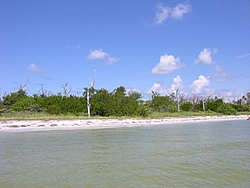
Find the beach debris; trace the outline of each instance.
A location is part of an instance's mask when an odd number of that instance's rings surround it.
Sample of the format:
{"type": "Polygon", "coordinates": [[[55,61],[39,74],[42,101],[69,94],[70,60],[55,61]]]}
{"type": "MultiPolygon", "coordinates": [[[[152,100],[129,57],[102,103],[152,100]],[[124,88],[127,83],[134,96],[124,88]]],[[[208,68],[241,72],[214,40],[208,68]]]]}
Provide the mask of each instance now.
{"type": "Polygon", "coordinates": [[[11,125],[8,127],[13,128],[18,128],[20,126],[16,125],[11,125]]]}

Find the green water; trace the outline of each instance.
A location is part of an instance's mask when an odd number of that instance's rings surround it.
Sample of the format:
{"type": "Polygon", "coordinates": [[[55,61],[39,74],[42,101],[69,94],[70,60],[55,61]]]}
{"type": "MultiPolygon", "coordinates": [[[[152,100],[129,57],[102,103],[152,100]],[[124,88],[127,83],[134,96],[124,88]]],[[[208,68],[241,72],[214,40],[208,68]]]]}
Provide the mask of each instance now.
{"type": "Polygon", "coordinates": [[[77,187],[181,187],[250,187],[250,121],[226,121],[224,122],[219,122],[184,124],[162,125],[128,128],[105,129],[95,130],[53,131],[36,132],[0,133],[0,188],[27,188],[31,187],[40,188],[45,187],[47,188],[58,187],[62,188],[77,187]]]}

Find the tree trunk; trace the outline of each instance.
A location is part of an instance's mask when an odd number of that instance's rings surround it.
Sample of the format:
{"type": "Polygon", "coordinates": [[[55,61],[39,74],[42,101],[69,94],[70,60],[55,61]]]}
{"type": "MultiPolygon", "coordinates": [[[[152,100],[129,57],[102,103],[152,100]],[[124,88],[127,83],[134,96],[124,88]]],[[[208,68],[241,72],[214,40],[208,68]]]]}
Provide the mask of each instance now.
{"type": "MultiPolygon", "coordinates": [[[[91,105],[89,100],[90,98],[90,90],[88,87],[87,92],[87,106],[88,116],[90,119],[90,107],[91,105]]],[[[96,71],[94,67],[94,79],[92,83],[90,80],[90,85],[91,89],[94,88],[95,81],[96,77],[96,71]]]]}
{"type": "Polygon", "coordinates": [[[203,110],[204,111],[206,111],[205,104],[204,98],[203,100],[202,98],[203,110]]]}
{"type": "Polygon", "coordinates": [[[90,117],[90,106],[91,104],[89,102],[89,89],[87,89],[87,105],[88,117],[90,117]]]}
{"type": "Polygon", "coordinates": [[[180,111],[180,107],[179,94],[179,89],[177,89],[176,92],[177,106],[178,113],[180,111]]]}

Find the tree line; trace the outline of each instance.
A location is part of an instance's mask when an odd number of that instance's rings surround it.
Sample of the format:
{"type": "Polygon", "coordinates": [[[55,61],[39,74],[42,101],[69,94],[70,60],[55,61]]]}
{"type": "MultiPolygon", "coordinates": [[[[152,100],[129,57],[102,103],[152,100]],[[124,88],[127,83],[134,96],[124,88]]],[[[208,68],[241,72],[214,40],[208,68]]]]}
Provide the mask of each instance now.
{"type": "Polygon", "coordinates": [[[126,89],[122,86],[118,87],[110,92],[106,89],[85,88],[81,96],[70,94],[71,90],[67,90],[67,84],[64,84],[62,93],[52,94],[43,90],[37,94],[29,96],[24,88],[25,87],[19,87],[18,91],[7,94],[0,98],[0,114],[12,112],[25,112],[36,113],[43,112],[56,115],[61,114],[72,114],[77,116],[82,115],[87,115],[88,111],[88,104],[90,107],[90,112],[91,116],[124,116],[135,117],[139,116],[146,117],[151,113],[158,112],[171,113],[181,111],[189,112],[210,111],[228,115],[237,113],[238,112],[250,112],[250,92],[243,96],[239,99],[228,102],[225,102],[222,98],[209,96],[207,97],[196,96],[190,97],[184,95],[177,90],[171,94],[163,96],[153,90],[151,100],[142,100],[142,94],[135,91],[126,92],[126,89]],[[89,96],[89,103],[86,101],[89,96]]]}

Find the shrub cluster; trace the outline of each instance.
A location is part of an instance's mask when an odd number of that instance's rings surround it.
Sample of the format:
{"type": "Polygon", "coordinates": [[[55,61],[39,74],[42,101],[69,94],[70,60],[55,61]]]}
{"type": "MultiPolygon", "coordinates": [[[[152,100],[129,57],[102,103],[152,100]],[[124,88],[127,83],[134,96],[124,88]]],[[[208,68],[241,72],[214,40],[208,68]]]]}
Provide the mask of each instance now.
{"type": "MultiPolygon", "coordinates": [[[[250,103],[249,105],[250,94],[248,93],[249,98],[244,96],[243,99],[229,103],[225,103],[222,98],[217,98],[204,100],[203,98],[178,98],[174,95],[165,96],[161,96],[156,92],[152,92],[152,99],[147,101],[141,100],[142,96],[139,92],[132,91],[127,94],[124,87],[120,86],[111,92],[105,89],[94,90],[96,89],[90,87],[90,107],[92,116],[139,116],[146,117],[151,113],[155,112],[172,113],[179,111],[190,111],[195,112],[204,111],[211,111],[227,115],[235,114],[238,112],[250,112],[250,103]]],[[[45,112],[49,114],[59,115],[60,114],[72,114],[78,116],[82,114],[87,114],[87,89],[85,89],[82,96],[78,96],[66,94],[67,92],[63,95],[59,93],[56,95],[35,94],[32,96],[28,96],[25,90],[20,89],[16,92],[13,92],[0,98],[0,114],[6,112],[29,112],[34,113],[45,112]]]]}

